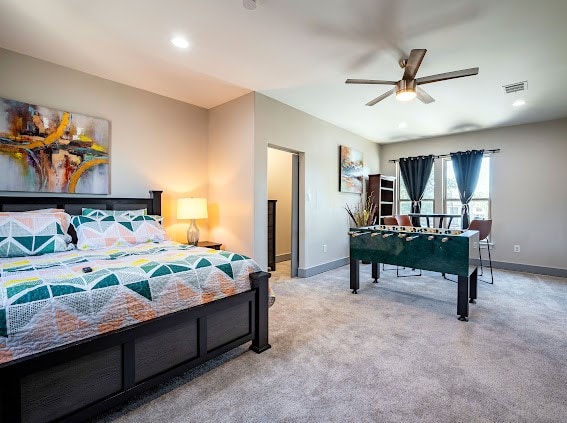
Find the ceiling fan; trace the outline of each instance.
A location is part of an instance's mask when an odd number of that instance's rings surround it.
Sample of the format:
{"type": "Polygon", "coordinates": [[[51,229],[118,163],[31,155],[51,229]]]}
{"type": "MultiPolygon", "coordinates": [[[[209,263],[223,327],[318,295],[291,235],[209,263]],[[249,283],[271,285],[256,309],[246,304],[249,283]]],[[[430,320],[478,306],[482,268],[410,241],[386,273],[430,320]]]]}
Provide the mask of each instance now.
{"type": "Polygon", "coordinates": [[[412,49],[408,59],[401,59],[399,63],[404,72],[402,79],[398,81],[358,79],[347,79],[344,83],[351,84],[366,84],[395,85],[394,88],[365,104],[368,106],[372,106],[391,95],[395,93],[398,100],[403,101],[409,101],[416,97],[426,105],[435,101],[427,92],[419,86],[424,84],[446,80],[476,75],[480,71],[478,67],[444,73],[418,78],[415,77],[427,50],[425,49],[412,49]]]}

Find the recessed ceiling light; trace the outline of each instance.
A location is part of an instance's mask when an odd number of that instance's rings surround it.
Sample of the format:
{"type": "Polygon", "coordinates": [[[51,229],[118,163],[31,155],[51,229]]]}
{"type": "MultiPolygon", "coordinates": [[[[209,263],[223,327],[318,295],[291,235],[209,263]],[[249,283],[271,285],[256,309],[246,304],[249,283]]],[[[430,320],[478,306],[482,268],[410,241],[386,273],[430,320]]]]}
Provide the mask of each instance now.
{"type": "Polygon", "coordinates": [[[174,37],[171,39],[171,43],[180,48],[188,48],[189,44],[189,43],[185,38],[177,36],[178,37],[174,37]]]}
{"type": "Polygon", "coordinates": [[[407,128],[407,124],[406,122],[402,122],[398,124],[398,128],[402,129],[407,128]]]}
{"type": "Polygon", "coordinates": [[[515,107],[520,107],[526,104],[526,101],[521,99],[517,100],[513,102],[515,103],[511,104],[515,107]]]}

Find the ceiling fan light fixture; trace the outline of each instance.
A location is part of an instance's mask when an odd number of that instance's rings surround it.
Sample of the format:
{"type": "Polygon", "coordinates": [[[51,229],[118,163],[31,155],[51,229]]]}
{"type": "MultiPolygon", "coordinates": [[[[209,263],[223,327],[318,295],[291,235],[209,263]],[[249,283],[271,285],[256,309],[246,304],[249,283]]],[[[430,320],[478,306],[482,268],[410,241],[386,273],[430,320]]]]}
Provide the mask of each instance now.
{"type": "Polygon", "coordinates": [[[405,80],[401,80],[395,85],[397,86],[396,93],[396,99],[399,101],[408,101],[413,100],[416,96],[416,84],[415,80],[411,80],[407,81],[405,80]]]}
{"type": "Polygon", "coordinates": [[[419,86],[424,84],[477,75],[479,71],[479,67],[465,69],[422,77],[416,79],[416,75],[427,50],[425,49],[412,49],[408,58],[400,61],[400,66],[405,70],[401,80],[397,81],[372,79],[347,79],[344,83],[351,84],[366,84],[395,85],[395,87],[366,103],[366,106],[373,106],[388,97],[395,94],[398,101],[410,101],[416,98],[424,104],[429,104],[435,102],[435,99],[419,86]]]}
{"type": "Polygon", "coordinates": [[[396,99],[399,101],[408,101],[413,100],[416,96],[416,92],[408,89],[409,90],[401,90],[397,91],[396,95],[396,99]]]}

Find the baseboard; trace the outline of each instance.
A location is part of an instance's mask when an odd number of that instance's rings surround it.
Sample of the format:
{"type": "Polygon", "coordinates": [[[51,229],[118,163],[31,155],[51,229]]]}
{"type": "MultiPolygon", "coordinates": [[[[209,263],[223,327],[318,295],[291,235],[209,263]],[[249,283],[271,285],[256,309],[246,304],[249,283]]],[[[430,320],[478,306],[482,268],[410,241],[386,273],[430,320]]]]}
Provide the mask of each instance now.
{"type": "MultiPolygon", "coordinates": [[[[495,261],[492,261],[493,268],[515,271],[519,272],[546,275],[550,276],[567,278],[567,269],[551,268],[539,266],[495,261]]],[[[298,277],[305,278],[350,264],[348,256],[346,258],[340,259],[309,268],[302,268],[298,269],[298,277]]],[[[471,264],[479,266],[481,262],[477,259],[471,259],[471,264]]],[[[483,259],[483,266],[489,265],[487,261],[483,259]]]]}
{"type": "MultiPolygon", "coordinates": [[[[493,268],[515,271],[519,272],[545,275],[559,277],[567,278],[567,269],[551,268],[533,265],[529,265],[516,263],[502,262],[492,260],[492,264],[493,268]]],[[[471,264],[479,266],[480,264],[480,259],[470,259],[471,264]]],[[[483,266],[487,268],[488,264],[489,264],[487,260],[483,260],[483,266]]]]}
{"type": "Polygon", "coordinates": [[[308,268],[298,268],[298,277],[305,278],[337,268],[341,267],[349,263],[349,258],[347,257],[345,258],[326,263],[316,266],[308,268]]]}
{"type": "Polygon", "coordinates": [[[287,261],[291,260],[291,253],[288,253],[284,254],[276,255],[275,259],[276,263],[280,262],[287,261]]]}

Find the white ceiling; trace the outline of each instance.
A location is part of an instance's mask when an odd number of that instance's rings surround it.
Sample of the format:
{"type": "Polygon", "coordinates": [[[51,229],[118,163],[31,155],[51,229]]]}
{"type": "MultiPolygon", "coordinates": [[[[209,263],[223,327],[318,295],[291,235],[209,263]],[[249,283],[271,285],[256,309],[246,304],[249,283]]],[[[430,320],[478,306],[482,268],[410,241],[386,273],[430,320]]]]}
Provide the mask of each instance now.
{"type": "Polygon", "coordinates": [[[567,116],[567,98],[562,87],[567,74],[567,0],[293,0],[257,0],[257,10],[245,10],[241,0],[0,0],[0,43],[1,47],[200,106],[208,109],[252,91],[256,91],[372,140],[383,143],[478,129],[555,119],[567,116]],[[370,108],[364,104],[392,87],[377,85],[344,85],[345,78],[399,80],[403,72],[397,62],[413,48],[429,49],[418,73],[418,77],[478,66],[480,75],[425,85],[424,89],[437,100],[429,106],[418,101],[400,103],[392,96],[370,108]],[[504,95],[501,85],[528,80],[528,90],[520,94],[504,95]],[[186,50],[179,50],[170,44],[170,37],[179,34],[186,36],[192,46],[186,50]],[[518,109],[510,106],[516,98],[524,98],[528,104],[518,109]]]}

